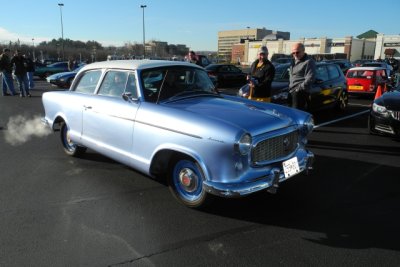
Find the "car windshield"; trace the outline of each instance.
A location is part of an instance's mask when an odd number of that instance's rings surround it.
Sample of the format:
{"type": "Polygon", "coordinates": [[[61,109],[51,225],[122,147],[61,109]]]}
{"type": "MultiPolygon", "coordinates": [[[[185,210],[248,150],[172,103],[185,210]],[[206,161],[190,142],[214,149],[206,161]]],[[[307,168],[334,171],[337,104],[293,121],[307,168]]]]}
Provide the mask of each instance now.
{"type": "Polygon", "coordinates": [[[176,67],[172,67],[143,70],[140,75],[143,88],[143,95],[146,101],[153,102],[157,102],[173,100],[189,97],[204,95],[218,95],[212,82],[208,76],[207,72],[201,69],[195,68],[188,66],[178,66],[176,67]]]}

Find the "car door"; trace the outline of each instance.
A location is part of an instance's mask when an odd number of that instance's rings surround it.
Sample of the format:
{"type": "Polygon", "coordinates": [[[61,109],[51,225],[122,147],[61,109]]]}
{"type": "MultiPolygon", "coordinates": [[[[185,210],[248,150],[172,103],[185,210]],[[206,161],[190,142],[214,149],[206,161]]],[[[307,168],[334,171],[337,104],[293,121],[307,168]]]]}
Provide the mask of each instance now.
{"type": "Polygon", "coordinates": [[[134,123],[135,118],[139,105],[139,101],[126,100],[122,97],[125,92],[129,92],[132,96],[137,98],[136,81],[136,77],[134,72],[123,70],[109,70],[104,75],[100,86],[89,105],[85,106],[83,114],[83,126],[82,137],[93,147],[111,157],[116,158],[126,158],[126,154],[130,154],[132,150],[134,123]]]}
{"type": "Polygon", "coordinates": [[[329,79],[327,82],[327,87],[331,88],[330,92],[326,91],[325,99],[323,105],[329,105],[335,103],[338,99],[343,90],[345,90],[346,85],[345,83],[345,79],[343,76],[342,71],[338,66],[333,64],[330,64],[326,66],[328,71],[329,79]]]}
{"type": "Polygon", "coordinates": [[[328,69],[327,71],[326,65],[321,64],[316,66],[316,78],[314,84],[312,85],[309,93],[310,101],[309,106],[310,104],[310,109],[317,109],[321,107],[327,99],[327,95],[329,95],[331,90],[331,86],[328,82],[329,78],[328,69]]]}

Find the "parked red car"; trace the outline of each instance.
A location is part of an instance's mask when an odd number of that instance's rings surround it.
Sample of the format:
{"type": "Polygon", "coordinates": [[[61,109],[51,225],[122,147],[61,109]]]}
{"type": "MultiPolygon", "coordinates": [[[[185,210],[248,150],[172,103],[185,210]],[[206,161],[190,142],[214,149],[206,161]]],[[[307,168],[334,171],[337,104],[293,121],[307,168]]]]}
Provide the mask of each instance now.
{"type": "Polygon", "coordinates": [[[383,90],[383,88],[388,81],[388,76],[385,68],[379,67],[358,67],[349,69],[346,75],[348,90],[349,93],[375,94],[376,91],[379,85],[381,85],[383,90]]]}

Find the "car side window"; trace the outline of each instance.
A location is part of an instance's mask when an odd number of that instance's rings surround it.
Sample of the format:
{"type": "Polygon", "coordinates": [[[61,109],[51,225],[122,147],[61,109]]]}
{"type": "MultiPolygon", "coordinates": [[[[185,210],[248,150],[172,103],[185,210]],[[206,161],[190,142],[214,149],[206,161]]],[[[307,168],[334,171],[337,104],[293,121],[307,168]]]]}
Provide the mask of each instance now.
{"type": "Polygon", "coordinates": [[[329,74],[329,78],[331,79],[335,79],[339,77],[340,77],[340,75],[338,67],[334,65],[327,65],[328,72],[329,74]]]}
{"type": "Polygon", "coordinates": [[[325,66],[317,66],[316,71],[316,80],[320,82],[323,82],[329,80],[329,77],[328,72],[325,66]]]}
{"type": "Polygon", "coordinates": [[[112,70],[107,72],[100,87],[98,94],[107,96],[120,97],[124,92],[126,87],[128,75],[128,73],[124,71],[116,71],[112,70]]]}
{"type": "Polygon", "coordinates": [[[136,84],[136,78],[135,74],[131,72],[130,74],[129,72],[128,80],[125,92],[127,93],[131,93],[131,97],[134,98],[138,98],[138,96],[136,84]]]}
{"type": "Polygon", "coordinates": [[[77,85],[74,91],[82,93],[93,94],[96,88],[102,73],[102,71],[100,70],[96,70],[94,71],[90,71],[86,72],[81,76],[77,85]]]}

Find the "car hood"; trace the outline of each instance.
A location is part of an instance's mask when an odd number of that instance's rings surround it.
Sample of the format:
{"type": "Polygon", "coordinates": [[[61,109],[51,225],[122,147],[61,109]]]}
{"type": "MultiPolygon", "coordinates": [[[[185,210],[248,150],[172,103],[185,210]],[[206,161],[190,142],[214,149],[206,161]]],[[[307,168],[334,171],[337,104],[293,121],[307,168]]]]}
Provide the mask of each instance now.
{"type": "Polygon", "coordinates": [[[269,131],[273,131],[279,129],[287,127],[293,124],[293,119],[281,112],[287,108],[275,105],[251,101],[240,101],[239,97],[237,101],[225,98],[203,97],[198,97],[196,98],[190,98],[168,103],[167,105],[172,108],[192,113],[196,117],[205,117],[219,125],[227,125],[243,129],[256,135],[269,131]]]}
{"type": "Polygon", "coordinates": [[[375,101],[376,104],[384,106],[389,110],[396,110],[396,111],[400,110],[400,92],[398,91],[392,91],[394,92],[389,92],[384,94],[379,98],[376,100],[375,101]]]}

